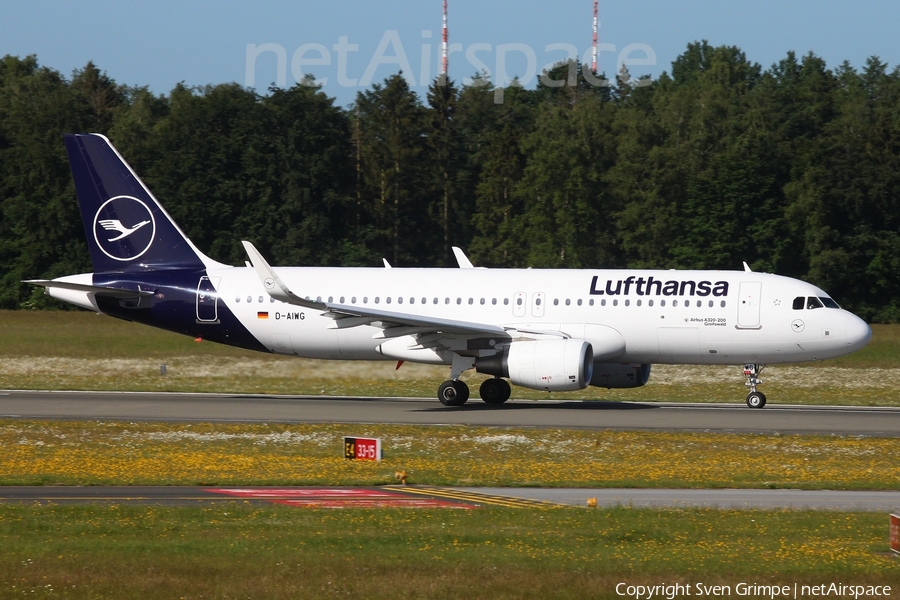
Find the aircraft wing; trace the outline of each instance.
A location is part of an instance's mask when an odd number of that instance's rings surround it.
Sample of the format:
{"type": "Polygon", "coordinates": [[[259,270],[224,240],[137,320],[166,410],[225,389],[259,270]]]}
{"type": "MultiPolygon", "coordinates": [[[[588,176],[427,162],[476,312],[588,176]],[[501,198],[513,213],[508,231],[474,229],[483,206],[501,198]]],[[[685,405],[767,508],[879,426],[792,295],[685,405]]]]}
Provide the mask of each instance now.
{"type": "Polygon", "coordinates": [[[366,325],[372,325],[384,329],[407,328],[416,333],[437,332],[460,335],[491,335],[505,338],[510,337],[506,329],[500,325],[470,322],[397,312],[323,302],[319,302],[303,298],[291,291],[253,245],[249,242],[243,240],[244,247],[248,254],[250,261],[268,294],[277,300],[306,308],[323,311],[324,315],[335,320],[337,328],[345,328],[366,325]]]}
{"type": "Polygon", "coordinates": [[[155,293],[151,291],[140,291],[117,288],[90,285],[54,280],[25,280],[23,283],[50,288],[58,288],[91,293],[100,296],[110,297],[118,299],[138,299],[151,296],[155,293]]]}

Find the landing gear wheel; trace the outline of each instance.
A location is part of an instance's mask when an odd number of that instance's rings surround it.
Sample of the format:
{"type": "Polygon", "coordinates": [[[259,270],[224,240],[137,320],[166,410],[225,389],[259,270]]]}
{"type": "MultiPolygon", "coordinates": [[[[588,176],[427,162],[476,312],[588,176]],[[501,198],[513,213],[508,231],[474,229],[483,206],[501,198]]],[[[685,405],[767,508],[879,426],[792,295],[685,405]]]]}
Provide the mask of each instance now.
{"type": "Polygon", "coordinates": [[[761,392],[752,392],[747,395],[746,402],[749,408],[763,408],[766,404],[766,396],[761,392]]]}
{"type": "Polygon", "coordinates": [[[469,388],[464,382],[457,380],[445,381],[439,388],[438,393],[438,398],[443,405],[448,406],[461,406],[466,403],[469,397],[469,388]]]}
{"type": "Polygon", "coordinates": [[[511,394],[511,389],[509,385],[503,378],[486,379],[481,385],[479,389],[480,396],[485,403],[490,404],[501,404],[508,400],[511,394]]]}

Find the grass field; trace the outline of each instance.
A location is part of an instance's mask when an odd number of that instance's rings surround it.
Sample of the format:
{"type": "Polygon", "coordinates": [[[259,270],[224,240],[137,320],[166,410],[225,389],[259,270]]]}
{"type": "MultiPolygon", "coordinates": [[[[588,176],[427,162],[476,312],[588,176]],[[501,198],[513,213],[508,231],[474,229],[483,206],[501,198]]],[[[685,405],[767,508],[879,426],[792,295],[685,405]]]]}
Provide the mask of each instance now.
{"type": "MultiPolygon", "coordinates": [[[[433,397],[448,368],[409,364],[396,371],[392,362],[339,362],[296,359],[251,352],[207,342],[198,343],[189,338],[87,312],[0,312],[0,389],[68,389],[349,395],[433,397]],[[167,375],[160,376],[160,364],[166,364],[167,375]]],[[[827,404],[899,406],[900,398],[900,326],[875,325],[873,341],[863,351],[832,361],[803,365],[771,366],[764,372],[765,390],[772,402],[787,404],[827,404]]],[[[553,398],[618,401],[656,401],[741,402],[746,393],[739,367],[654,366],[649,385],[633,390],[592,389],[555,395],[516,387],[513,398],[553,398]]],[[[473,389],[481,376],[465,374],[473,389]]]]}
{"type": "Polygon", "coordinates": [[[616,598],[616,584],[649,585],[680,583],[733,586],[741,582],[776,585],[844,583],[850,585],[900,585],[900,562],[887,556],[886,517],[877,514],[783,511],[527,509],[431,510],[325,510],[253,506],[235,503],[203,508],[178,508],[122,506],[0,506],[0,598],[291,598],[616,598]]]}
{"type": "Polygon", "coordinates": [[[828,436],[715,434],[711,433],[561,430],[443,426],[306,424],[279,425],[79,422],[0,420],[0,484],[55,485],[376,485],[395,483],[394,472],[405,469],[412,484],[469,486],[751,488],[858,489],[900,489],[900,464],[896,459],[897,439],[828,436]],[[380,463],[348,461],[343,458],[342,435],[381,437],[386,458],[380,463]]]}

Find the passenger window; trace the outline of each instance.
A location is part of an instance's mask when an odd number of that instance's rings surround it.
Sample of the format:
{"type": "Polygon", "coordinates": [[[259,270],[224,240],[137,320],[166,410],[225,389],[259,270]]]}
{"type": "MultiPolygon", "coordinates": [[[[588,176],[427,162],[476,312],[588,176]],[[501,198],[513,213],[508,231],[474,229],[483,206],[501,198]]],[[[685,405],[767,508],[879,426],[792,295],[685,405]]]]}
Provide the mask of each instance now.
{"type": "Polygon", "coordinates": [[[605,307],[607,303],[606,299],[602,299],[601,302],[601,306],[603,306],[605,307]]]}
{"type": "Polygon", "coordinates": [[[678,301],[677,300],[673,300],[672,302],[672,306],[675,307],[679,306],[678,305],[678,301]]]}
{"type": "Polygon", "coordinates": [[[578,299],[577,301],[577,305],[580,306],[582,306],[583,301],[582,299],[578,299]]]}
{"type": "Polygon", "coordinates": [[[460,305],[461,305],[462,301],[462,299],[458,297],[457,300],[457,304],[460,305]]]}
{"type": "Polygon", "coordinates": [[[807,309],[814,309],[823,308],[824,306],[820,300],[816,297],[807,297],[807,309]]]}
{"type": "Polygon", "coordinates": [[[589,302],[589,306],[594,306],[594,299],[590,299],[589,302]]]}
{"type": "Polygon", "coordinates": [[[663,300],[662,299],[660,303],[661,307],[665,307],[666,306],[666,302],[667,301],[663,300]]]}
{"type": "Polygon", "coordinates": [[[709,303],[709,307],[712,308],[714,307],[714,301],[710,300],[709,303]]]}
{"type": "MultiPolygon", "coordinates": [[[[398,304],[402,304],[403,303],[403,299],[402,297],[398,297],[398,304]]],[[[388,302],[390,304],[391,301],[390,296],[387,300],[387,304],[388,302]]]]}
{"type": "Polygon", "coordinates": [[[536,298],[535,300],[535,304],[536,306],[540,306],[542,302],[541,298],[536,298]]]}
{"type": "Polygon", "coordinates": [[[792,307],[793,310],[803,310],[805,303],[805,297],[797,297],[793,300],[792,307]]]}
{"type": "Polygon", "coordinates": [[[636,305],[640,307],[642,305],[642,301],[639,299],[636,301],[636,305]]]}
{"type": "Polygon", "coordinates": [[[509,300],[508,298],[504,298],[504,306],[508,305],[509,304],[509,300]]]}
{"type": "Polygon", "coordinates": [[[375,297],[374,302],[375,304],[379,304],[380,300],[380,297],[375,297]]]}
{"type": "Polygon", "coordinates": [[[237,296],[236,299],[236,303],[240,303],[241,299],[240,296],[237,296]]]}
{"type": "Polygon", "coordinates": [[[391,296],[386,298],[386,303],[389,304],[391,304],[392,300],[391,296]]]}
{"type": "Polygon", "coordinates": [[[628,299],[626,299],[624,304],[625,304],[626,307],[630,306],[630,300],[628,299]]]}
{"type": "Polygon", "coordinates": [[[559,305],[559,301],[558,299],[554,299],[554,306],[558,306],[559,305]]]}
{"type": "Polygon", "coordinates": [[[723,309],[726,305],[726,301],[724,300],[722,300],[720,304],[723,309]]]}
{"type": "Polygon", "coordinates": [[[570,299],[566,299],[565,304],[566,306],[570,306],[571,304],[571,303],[570,299]]]}
{"type": "Polygon", "coordinates": [[[498,299],[494,298],[492,300],[492,305],[497,305],[497,300],[498,299]]]}
{"type": "Polygon", "coordinates": [[[648,305],[649,307],[653,307],[654,305],[654,301],[655,300],[652,299],[648,300],[648,305]]]}
{"type": "Polygon", "coordinates": [[[341,296],[339,301],[341,305],[345,303],[345,297],[341,296]]]}
{"type": "Polygon", "coordinates": [[[473,298],[469,298],[468,300],[468,304],[471,305],[472,305],[474,301],[473,298]]]}
{"type": "Polygon", "coordinates": [[[613,301],[613,306],[618,306],[618,301],[619,300],[615,299],[613,301]]]}
{"type": "Polygon", "coordinates": [[[486,301],[484,300],[486,299],[482,298],[480,300],[480,304],[483,305],[484,305],[486,301]]]}
{"type": "Polygon", "coordinates": [[[518,306],[521,306],[523,302],[522,298],[518,298],[516,302],[518,306]]]}

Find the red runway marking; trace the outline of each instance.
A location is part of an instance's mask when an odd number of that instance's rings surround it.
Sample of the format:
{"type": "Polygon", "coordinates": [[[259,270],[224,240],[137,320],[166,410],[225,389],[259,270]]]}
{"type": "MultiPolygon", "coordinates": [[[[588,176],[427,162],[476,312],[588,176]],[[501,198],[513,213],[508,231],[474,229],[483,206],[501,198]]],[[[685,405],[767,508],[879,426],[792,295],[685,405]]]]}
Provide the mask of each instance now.
{"type": "Polygon", "coordinates": [[[205,490],[212,493],[262,500],[275,503],[299,507],[328,508],[390,508],[394,507],[413,508],[445,508],[472,509],[478,507],[472,504],[405,494],[401,492],[362,488],[267,488],[263,489],[245,488],[220,488],[205,490]]]}

